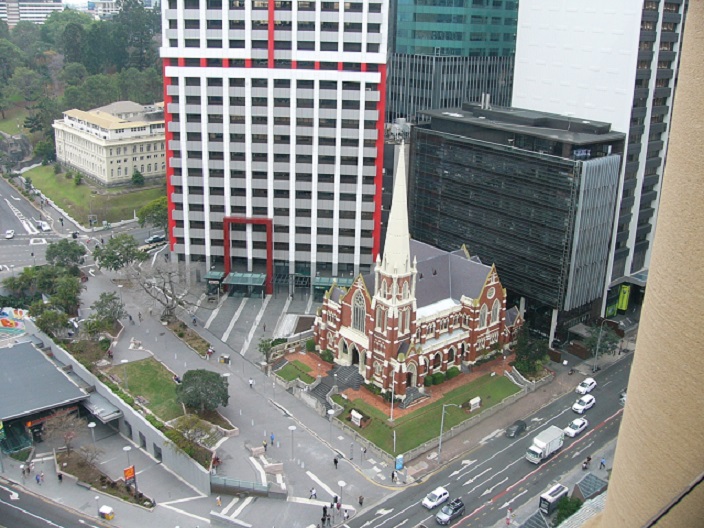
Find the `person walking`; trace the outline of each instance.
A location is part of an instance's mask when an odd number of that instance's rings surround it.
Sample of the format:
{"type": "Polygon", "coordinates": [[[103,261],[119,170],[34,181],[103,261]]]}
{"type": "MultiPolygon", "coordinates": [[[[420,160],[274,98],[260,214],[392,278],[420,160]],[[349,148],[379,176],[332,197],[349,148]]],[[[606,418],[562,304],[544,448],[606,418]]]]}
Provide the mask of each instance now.
{"type": "Polygon", "coordinates": [[[343,517],[345,521],[349,520],[349,513],[347,509],[344,510],[344,515],[343,517]]]}
{"type": "Polygon", "coordinates": [[[57,476],[58,480],[60,484],[63,482],[63,474],[59,472],[57,476]]]}
{"type": "Polygon", "coordinates": [[[599,469],[606,469],[606,461],[605,457],[602,457],[600,463],[599,469]]]}
{"type": "Polygon", "coordinates": [[[395,470],[392,470],[391,475],[391,479],[392,483],[395,483],[396,481],[396,474],[395,470]]]}
{"type": "Polygon", "coordinates": [[[219,496],[217,496],[216,499],[216,505],[217,507],[221,507],[222,505],[221,497],[219,496]]]}
{"type": "Polygon", "coordinates": [[[37,484],[40,485],[41,485],[41,479],[39,474],[36,474],[35,479],[37,484]]]}
{"type": "Polygon", "coordinates": [[[363,505],[364,500],[364,496],[362,495],[360,495],[358,499],[358,501],[361,508],[363,505]]]}
{"type": "Polygon", "coordinates": [[[327,512],[328,510],[327,505],[323,505],[323,517],[326,517],[327,516],[327,512]]]}
{"type": "Polygon", "coordinates": [[[267,450],[267,441],[265,440],[263,440],[262,444],[264,448],[265,454],[267,450]]]}
{"type": "Polygon", "coordinates": [[[44,471],[40,472],[40,475],[39,473],[41,483],[44,483],[44,472],[42,472],[44,471]]]}
{"type": "Polygon", "coordinates": [[[317,499],[317,491],[314,486],[310,491],[310,495],[309,499],[313,499],[313,498],[317,499]]]}
{"type": "Polygon", "coordinates": [[[273,432],[271,432],[270,437],[270,443],[272,446],[273,448],[274,444],[275,436],[273,432]]]}
{"type": "Polygon", "coordinates": [[[337,457],[335,457],[333,461],[335,468],[336,469],[338,468],[338,464],[339,462],[337,457]]]}
{"type": "Polygon", "coordinates": [[[253,389],[254,381],[250,376],[249,381],[250,390],[251,389],[253,389]]]}
{"type": "Polygon", "coordinates": [[[141,324],[142,321],[142,316],[141,312],[138,312],[138,319],[141,324]]]}

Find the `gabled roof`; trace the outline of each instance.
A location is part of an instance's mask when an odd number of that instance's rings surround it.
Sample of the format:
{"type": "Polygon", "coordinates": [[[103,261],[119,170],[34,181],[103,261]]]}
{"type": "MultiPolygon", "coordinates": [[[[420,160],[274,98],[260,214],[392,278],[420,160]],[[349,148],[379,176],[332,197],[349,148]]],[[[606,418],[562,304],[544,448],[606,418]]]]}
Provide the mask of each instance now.
{"type": "Polygon", "coordinates": [[[600,478],[590,472],[581,479],[575,486],[579,491],[579,492],[584,499],[589,499],[603,492],[608,485],[607,481],[600,478]]]}
{"type": "Polygon", "coordinates": [[[117,114],[132,113],[137,113],[144,112],[145,108],[143,105],[132,101],[117,101],[102,107],[97,108],[90,110],[93,112],[103,112],[115,115],[117,114]]]}

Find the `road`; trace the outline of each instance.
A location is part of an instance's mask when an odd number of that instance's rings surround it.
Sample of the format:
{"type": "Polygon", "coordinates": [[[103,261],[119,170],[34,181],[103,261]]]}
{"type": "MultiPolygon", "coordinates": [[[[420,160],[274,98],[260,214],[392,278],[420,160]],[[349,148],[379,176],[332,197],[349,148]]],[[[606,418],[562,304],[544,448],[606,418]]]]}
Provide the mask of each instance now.
{"type": "MultiPolygon", "coordinates": [[[[627,384],[632,358],[628,357],[595,377],[599,385],[592,392],[596,399],[596,405],[584,414],[591,424],[581,435],[573,439],[566,436],[562,450],[546,462],[537,466],[525,460],[524,455],[534,436],[551,424],[564,428],[578,415],[570,409],[578,395],[574,393],[565,395],[526,418],[529,428],[520,439],[509,440],[498,430],[463,459],[450,464],[418,485],[411,487],[388,500],[383,507],[366,512],[348,523],[351,528],[413,528],[422,523],[428,526],[436,525],[434,518],[438,508],[429,512],[419,504],[426,494],[441,485],[450,491],[450,499],[460,497],[466,505],[465,516],[454,522],[452,526],[473,527],[492,526],[505,518],[508,507],[516,509],[560,480],[561,476],[578,466],[589,455],[597,462],[601,457],[600,449],[617,436],[623,408],[619,405],[619,393],[627,384]]],[[[575,377],[575,386],[582,379],[575,377]]]]}
{"type": "MultiPolygon", "coordinates": [[[[29,493],[22,489],[13,485],[3,484],[0,488],[0,526],[30,528],[89,528],[107,526],[96,518],[92,518],[69,511],[61,506],[29,493]]],[[[98,507],[96,502],[95,512],[98,507]]]]}

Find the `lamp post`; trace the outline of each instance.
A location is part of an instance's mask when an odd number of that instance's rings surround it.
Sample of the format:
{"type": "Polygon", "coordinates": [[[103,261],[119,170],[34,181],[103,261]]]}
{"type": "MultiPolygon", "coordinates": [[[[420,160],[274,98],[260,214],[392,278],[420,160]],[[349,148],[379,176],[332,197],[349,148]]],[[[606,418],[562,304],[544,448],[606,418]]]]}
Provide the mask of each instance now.
{"type": "Polygon", "coordinates": [[[598,358],[600,346],[603,330],[603,325],[607,322],[618,324],[618,322],[609,319],[605,319],[601,322],[598,336],[595,353],[594,362],[592,369],[593,372],[596,372],[598,368],[597,361],[598,363],[598,358]]]}
{"type": "Polygon", "coordinates": [[[454,404],[443,404],[442,408],[441,423],[439,442],[438,455],[438,464],[441,460],[442,444],[442,440],[444,429],[444,418],[446,410],[446,407],[460,407],[460,405],[454,404]]]}
{"type": "Polygon", "coordinates": [[[126,454],[127,455],[128,467],[131,466],[130,456],[131,446],[125,446],[124,445],[123,450],[126,454]]]}
{"type": "Polygon", "coordinates": [[[122,290],[123,286],[124,285],[120,284],[118,286],[119,296],[120,294],[120,301],[122,305],[123,303],[122,290]]]}
{"type": "Polygon", "coordinates": [[[396,382],[395,375],[395,369],[392,369],[392,389],[391,402],[390,421],[393,422],[394,420],[394,411],[395,391],[395,386],[396,382]]]}
{"type": "Polygon", "coordinates": [[[87,424],[90,429],[92,437],[92,441],[94,449],[96,448],[95,433],[95,428],[97,424],[95,422],[91,422],[87,424]]]}
{"type": "Polygon", "coordinates": [[[127,359],[123,359],[122,361],[121,359],[121,364],[123,364],[123,372],[125,379],[125,387],[129,392],[129,387],[127,369],[126,365],[129,361],[127,359]]]}
{"type": "Polygon", "coordinates": [[[12,264],[11,263],[10,267],[12,274],[13,278],[14,276],[14,267],[16,267],[12,264]]]}
{"type": "Polygon", "coordinates": [[[135,496],[137,496],[138,492],[138,488],[136,474],[136,469],[131,465],[130,456],[130,452],[132,448],[131,446],[124,446],[122,451],[126,452],[127,456],[128,464],[128,468],[132,467],[133,469],[134,474],[133,481],[134,479],[135,496]]]}
{"type": "Polygon", "coordinates": [[[294,431],[297,429],[295,425],[290,425],[288,428],[291,433],[291,438],[292,442],[291,447],[291,459],[295,458],[294,457],[294,431]]]}
{"type": "Polygon", "coordinates": [[[100,509],[99,502],[100,498],[99,496],[95,496],[96,506],[97,512],[97,516],[100,517],[100,509]]]}
{"type": "Polygon", "coordinates": [[[342,502],[342,492],[343,488],[348,484],[345,481],[341,480],[337,482],[340,488],[339,501],[341,504],[342,502]]]}
{"type": "Polygon", "coordinates": [[[330,442],[332,442],[332,423],[335,412],[332,408],[327,411],[329,422],[329,430],[330,442]]]}

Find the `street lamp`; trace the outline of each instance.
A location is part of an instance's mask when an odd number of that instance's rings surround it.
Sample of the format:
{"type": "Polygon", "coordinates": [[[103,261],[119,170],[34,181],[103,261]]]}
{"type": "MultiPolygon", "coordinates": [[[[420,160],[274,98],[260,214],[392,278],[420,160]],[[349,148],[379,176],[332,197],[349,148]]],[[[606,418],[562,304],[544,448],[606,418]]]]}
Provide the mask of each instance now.
{"type": "Polygon", "coordinates": [[[130,457],[131,446],[124,446],[122,450],[126,453],[128,462],[128,467],[131,466],[130,457]]]}
{"type": "Polygon", "coordinates": [[[348,484],[345,481],[341,480],[337,482],[340,488],[339,503],[342,503],[342,492],[343,488],[348,484]]]}
{"type": "Polygon", "coordinates": [[[298,428],[294,425],[290,425],[288,428],[291,432],[291,437],[292,441],[291,448],[291,459],[295,458],[294,457],[294,431],[298,428]]]}
{"type": "Polygon", "coordinates": [[[136,469],[131,465],[130,456],[130,452],[132,448],[131,446],[124,446],[122,451],[126,452],[127,456],[128,464],[128,468],[132,467],[133,471],[133,476],[135,492],[135,496],[139,495],[138,494],[138,488],[136,474],[136,469]]]}
{"type": "Polygon", "coordinates": [[[444,418],[446,410],[446,407],[456,407],[460,408],[460,405],[454,404],[443,404],[442,408],[441,423],[439,443],[438,454],[438,463],[440,463],[441,458],[442,444],[442,440],[444,428],[444,418]]]}
{"type": "Polygon", "coordinates": [[[96,505],[97,511],[97,516],[100,517],[100,509],[99,502],[100,498],[99,496],[95,496],[96,505]]]}
{"type": "Polygon", "coordinates": [[[12,276],[14,277],[14,267],[16,267],[12,264],[11,263],[10,268],[12,272],[12,276]]]}
{"type": "Polygon", "coordinates": [[[91,422],[89,423],[88,424],[88,428],[89,426],[91,432],[93,445],[94,449],[95,449],[96,445],[95,440],[95,428],[97,424],[95,422],[91,422]]]}
{"type": "Polygon", "coordinates": [[[396,382],[395,375],[395,369],[392,369],[392,387],[391,404],[390,421],[393,422],[394,420],[394,411],[395,391],[395,386],[396,382]]]}
{"type": "Polygon", "coordinates": [[[122,361],[121,359],[121,364],[123,364],[123,372],[125,379],[125,387],[129,392],[129,385],[128,380],[127,367],[126,366],[129,361],[127,359],[123,359],[122,361]]]}
{"type": "Polygon", "coordinates": [[[610,322],[616,324],[620,324],[617,322],[609,319],[605,319],[601,322],[600,326],[595,353],[594,362],[592,369],[593,372],[597,372],[598,366],[597,364],[600,346],[603,330],[603,326],[606,322],[610,322]]]}
{"type": "Polygon", "coordinates": [[[117,285],[120,296],[120,301],[122,305],[123,303],[122,290],[123,286],[122,284],[117,285]]]}
{"type": "Polygon", "coordinates": [[[330,426],[329,429],[330,442],[332,442],[332,423],[335,412],[333,409],[329,409],[327,412],[330,426]]]}

